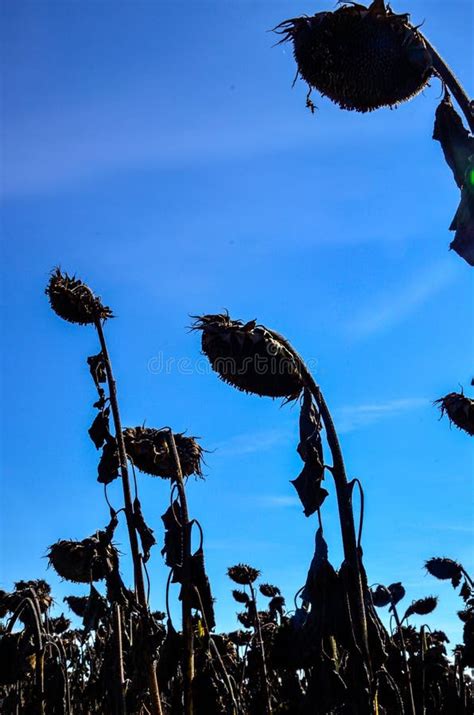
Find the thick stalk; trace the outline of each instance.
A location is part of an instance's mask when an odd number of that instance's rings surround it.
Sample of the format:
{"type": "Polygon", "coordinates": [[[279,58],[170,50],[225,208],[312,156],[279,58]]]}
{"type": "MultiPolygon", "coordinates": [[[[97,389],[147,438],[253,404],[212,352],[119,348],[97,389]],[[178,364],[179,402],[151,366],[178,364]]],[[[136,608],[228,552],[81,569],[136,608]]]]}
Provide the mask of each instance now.
{"type": "MultiPolygon", "coordinates": [[[[115,431],[115,436],[119,453],[121,478],[123,490],[125,511],[133,563],[134,567],[135,586],[138,602],[146,612],[148,607],[137,535],[133,521],[133,510],[126,451],[123,436],[117,396],[116,384],[113,374],[111,362],[106,343],[101,321],[97,320],[95,324],[98,335],[105,366],[109,391],[109,396],[115,431]]],[[[151,654],[147,654],[147,668],[151,698],[151,702],[154,715],[162,715],[162,710],[155,665],[151,654]]]]}
{"type": "Polygon", "coordinates": [[[182,587],[182,621],[184,644],[183,676],[184,682],[184,715],[193,715],[193,697],[194,661],[194,636],[191,607],[191,528],[180,460],[172,430],[166,430],[168,447],[175,463],[175,481],[178,491],[182,522],[183,544],[182,587]]]}
{"type": "Polygon", "coordinates": [[[450,68],[437,51],[424,35],[420,34],[426,46],[431,55],[433,67],[442,81],[448,88],[456,100],[465,117],[471,132],[474,133],[474,109],[471,101],[465,91],[463,87],[450,68]]]}
{"type": "Polygon", "coordinates": [[[115,604],[114,613],[114,630],[116,650],[117,690],[116,704],[117,708],[117,715],[125,715],[126,711],[125,692],[125,682],[123,656],[122,633],[122,625],[121,608],[119,604],[115,604]]]}
{"type": "Polygon", "coordinates": [[[284,337],[275,331],[267,329],[269,333],[273,335],[277,341],[282,342],[298,365],[305,386],[311,393],[318,407],[326,432],[327,441],[332,455],[333,463],[331,472],[335,483],[343,546],[344,556],[351,568],[354,579],[354,587],[350,596],[350,601],[358,640],[370,671],[370,656],[368,644],[367,623],[362,573],[353,516],[351,491],[348,483],[340,444],[331,414],[320,389],[301,357],[284,337]]]}
{"type": "Polygon", "coordinates": [[[261,677],[265,700],[265,711],[266,715],[272,715],[271,699],[270,698],[266,661],[264,645],[262,635],[260,619],[258,614],[256,596],[254,588],[252,583],[250,583],[251,599],[251,606],[253,610],[253,614],[258,641],[258,645],[260,657],[261,677]]]}

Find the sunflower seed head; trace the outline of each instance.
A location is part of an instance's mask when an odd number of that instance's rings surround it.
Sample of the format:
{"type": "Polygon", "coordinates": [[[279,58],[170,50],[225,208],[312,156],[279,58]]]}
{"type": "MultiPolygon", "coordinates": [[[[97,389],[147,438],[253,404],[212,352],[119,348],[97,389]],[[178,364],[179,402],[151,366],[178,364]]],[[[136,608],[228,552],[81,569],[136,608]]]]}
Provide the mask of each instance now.
{"type": "Polygon", "coordinates": [[[384,607],[390,604],[391,598],[390,591],[386,587],[382,585],[378,585],[375,590],[371,590],[371,594],[373,603],[376,607],[384,607]]]}
{"type": "Polygon", "coordinates": [[[232,590],[232,595],[235,601],[242,604],[247,604],[250,602],[250,598],[248,594],[243,591],[236,589],[232,590]]]}
{"type": "Polygon", "coordinates": [[[454,587],[457,587],[461,581],[462,577],[462,566],[452,559],[439,557],[433,557],[425,562],[425,568],[431,575],[441,580],[446,580],[450,579],[454,587]]]}
{"type": "Polygon", "coordinates": [[[260,584],[259,587],[260,593],[265,596],[271,598],[273,598],[280,595],[281,593],[280,589],[277,587],[270,584],[260,584]]]}
{"type": "Polygon", "coordinates": [[[409,99],[419,93],[427,83],[432,71],[431,56],[426,47],[422,37],[410,23],[408,14],[397,15],[380,0],[376,0],[368,7],[359,4],[345,5],[332,12],[322,12],[310,17],[305,16],[284,21],[274,30],[283,36],[281,42],[292,41],[299,72],[308,85],[314,88],[344,109],[368,112],[383,106],[393,106],[409,99]]]}
{"type": "Polygon", "coordinates": [[[110,544],[101,543],[100,537],[96,535],[80,541],[60,540],[49,547],[48,555],[49,563],[62,578],[77,583],[88,583],[105,579],[109,570],[108,560],[115,561],[118,557],[116,549],[110,544]]]}
{"type": "Polygon", "coordinates": [[[111,309],[101,303],[100,298],[96,297],[88,286],[74,276],[70,276],[66,273],[62,273],[57,267],[51,274],[50,280],[45,290],[50,302],[51,307],[58,316],[69,322],[83,325],[92,324],[99,320],[105,320],[113,317],[111,309]]]}
{"type": "MultiPolygon", "coordinates": [[[[139,470],[152,475],[172,479],[176,477],[176,466],[168,444],[166,431],[142,427],[126,428],[123,433],[127,453],[134,464],[139,470]]],[[[181,433],[175,433],[174,437],[183,475],[187,476],[194,475],[201,477],[203,476],[201,463],[204,450],[193,437],[189,437],[181,433]]]]}
{"type": "Polygon", "coordinates": [[[263,326],[257,325],[256,319],[245,323],[239,320],[233,320],[226,314],[196,316],[192,329],[202,331],[202,351],[208,358],[213,369],[222,380],[242,391],[272,398],[283,397],[289,400],[297,399],[303,388],[299,365],[286,346],[268,330],[263,326]]]}
{"type": "Polygon", "coordinates": [[[82,618],[85,614],[89,599],[85,596],[75,596],[74,595],[63,597],[63,601],[67,603],[68,606],[75,615],[82,618]]]}
{"type": "Polygon", "coordinates": [[[453,423],[460,429],[472,436],[474,435],[474,401],[462,394],[453,392],[435,401],[435,404],[440,408],[442,417],[446,413],[451,423],[453,423]]]}
{"type": "Polygon", "coordinates": [[[231,580],[240,585],[249,585],[253,583],[260,575],[260,571],[248,565],[244,564],[238,564],[227,569],[227,574],[231,580]]]}
{"type": "Polygon", "coordinates": [[[412,615],[426,615],[432,612],[436,607],[438,602],[438,598],[434,596],[429,596],[414,601],[408,608],[405,613],[405,618],[406,618],[412,615]]]}

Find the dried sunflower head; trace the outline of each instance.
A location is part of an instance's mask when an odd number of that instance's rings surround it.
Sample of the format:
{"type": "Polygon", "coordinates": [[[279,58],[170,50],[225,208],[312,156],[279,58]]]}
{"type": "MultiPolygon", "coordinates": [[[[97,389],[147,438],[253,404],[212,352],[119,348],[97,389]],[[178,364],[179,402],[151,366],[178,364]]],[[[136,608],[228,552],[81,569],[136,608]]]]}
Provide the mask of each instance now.
{"type": "Polygon", "coordinates": [[[96,534],[81,541],[61,540],[50,546],[48,553],[49,563],[62,578],[77,583],[88,583],[106,578],[112,563],[116,563],[118,556],[116,549],[109,542],[106,546],[96,534]]]}
{"type": "Polygon", "coordinates": [[[281,595],[281,592],[279,588],[270,584],[265,583],[259,585],[259,589],[261,594],[267,597],[272,598],[276,597],[281,595]]]}
{"type": "Polygon", "coordinates": [[[457,587],[461,582],[463,571],[461,564],[449,558],[436,557],[432,557],[425,562],[425,568],[431,575],[441,580],[451,580],[453,587],[457,587]]]}
{"type": "Polygon", "coordinates": [[[63,273],[57,267],[52,273],[45,292],[49,299],[51,307],[58,316],[70,322],[83,325],[92,324],[99,320],[103,320],[113,317],[111,309],[101,303],[100,298],[96,297],[88,286],[74,276],[70,277],[67,273],[63,273]]]}
{"type": "Polygon", "coordinates": [[[305,16],[286,20],[274,30],[283,36],[281,42],[292,41],[299,73],[309,86],[316,89],[344,109],[365,112],[374,110],[383,106],[393,106],[409,99],[419,93],[427,83],[432,73],[432,60],[421,35],[410,23],[408,14],[397,15],[381,0],[375,0],[369,7],[359,4],[344,5],[333,12],[322,12],[310,17],[305,16]]]}
{"type": "Polygon", "coordinates": [[[63,601],[67,603],[72,612],[77,616],[83,618],[85,614],[89,599],[87,596],[75,596],[71,595],[63,598],[63,601]]]}
{"type": "Polygon", "coordinates": [[[406,618],[412,615],[426,615],[432,612],[436,607],[438,602],[438,598],[434,596],[429,596],[414,601],[408,608],[405,613],[404,618],[406,618]]]}
{"type": "Polygon", "coordinates": [[[227,574],[231,580],[240,585],[249,585],[253,583],[260,575],[260,571],[248,565],[244,564],[238,564],[227,569],[227,574]]]}
{"type": "Polygon", "coordinates": [[[250,598],[248,594],[244,591],[236,589],[232,590],[232,595],[235,601],[242,604],[247,604],[250,602],[250,598]]]}
{"type": "Polygon", "coordinates": [[[386,587],[382,585],[378,585],[375,590],[370,591],[373,603],[377,607],[385,607],[391,603],[391,596],[390,591],[386,587]]]}
{"type": "Polygon", "coordinates": [[[454,423],[460,429],[472,436],[474,435],[474,400],[468,398],[462,394],[453,392],[435,401],[435,404],[440,407],[442,417],[446,412],[451,423],[454,423]]]}
{"type": "MultiPolygon", "coordinates": [[[[133,463],[139,470],[155,476],[173,479],[176,475],[176,467],[168,445],[167,435],[166,431],[142,427],[126,428],[123,433],[127,453],[133,463]]],[[[202,470],[201,465],[203,449],[193,437],[188,437],[181,433],[175,433],[174,438],[181,465],[183,476],[197,475],[202,477],[202,470]]]]}
{"type": "Polygon", "coordinates": [[[289,400],[296,399],[304,388],[298,363],[283,342],[270,333],[266,328],[251,321],[245,324],[239,320],[233,320],[226,314],[197,316],[192,329],[202,331],[202,350],[209,360],[213,369],[222,380],[242,391],[272,398],[284,397],[289,400]]]}
{"type": "Polygon", "coordinates": [[[51,587],[44,579],[36,579],[32,580],[22,580],[15,582],[15,593],[11,595],[15,596],[17,592],[19,597],[26,596],[29,589],[33,590],[36,596],[40,609],[41,613],[45,614],[53,603],[53,599],[51,595],[51,587]]]}

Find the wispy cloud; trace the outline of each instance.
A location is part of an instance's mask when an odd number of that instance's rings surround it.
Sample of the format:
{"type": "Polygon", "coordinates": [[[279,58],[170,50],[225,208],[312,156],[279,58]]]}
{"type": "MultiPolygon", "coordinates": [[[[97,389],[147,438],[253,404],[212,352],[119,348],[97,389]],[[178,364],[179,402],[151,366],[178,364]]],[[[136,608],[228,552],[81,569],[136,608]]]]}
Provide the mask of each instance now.
{"type": "Polygon", "coordinates": [[[398,291],[379,296],[378,300],[372,300],[369,306],[365,307],[345,326],[349,335],[356,338],[364,338],[391,327],[406,318],[419,306],[455,280],[457,272],[457,266],[454,262],[440,261],[421,270],[399,287],[398,291]]]}
{"type": "Polygon", "coordinates": [[[286,427],[243,433],[229,438],[220,443],[216,447],[216,455],[221,456],[242,455],[265,451],[270,449],[283,440],[287,441],[291,432],[291,428],[287,425],[286,427]]]}
{"type": "Polygon", "coordinates": [[[395,399],[383,402],[354,405],[347,405],[335,409],[335,418],[338,430],[341,433],[351,432],[377,422],[385,418],[397,416],[403,413],[421,408],[430,404],[430,399],[421,397],[413,397],[409,398],[395,399]]]}
{"type": "Polygon", "coordinates": [[[257,501],[261,506],[269,508],[283,508],[297,506],[301,506],[299,499],[295,496],[285,495],[265,495],[260,497],[257,497],[257,501]]]}

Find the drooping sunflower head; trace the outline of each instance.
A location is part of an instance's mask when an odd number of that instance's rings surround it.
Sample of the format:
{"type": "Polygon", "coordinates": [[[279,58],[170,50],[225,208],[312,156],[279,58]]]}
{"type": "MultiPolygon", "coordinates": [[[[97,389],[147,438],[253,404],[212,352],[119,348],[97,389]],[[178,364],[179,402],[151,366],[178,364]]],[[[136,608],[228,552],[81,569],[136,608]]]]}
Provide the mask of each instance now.
{"type": "Polygon", "coordinates": [[[108,306],[104,306],[99,298],[95,296],[91,289],[81,281],[57,268],[52,272],[45,292],[49,299],[51,307],[58,316],[69,322],[83,325],[92,324],[99,320],[103,320],[113,317],[112,311],[108,306]]]}
{"type": "Polygon", "coordinates": [[[436,607],[438,603],[438,598],[435,596],[429,596],[414,601],[408,608],[405,613],[404,618],[406,618],[412,615],[427,615],[433,611],[436,607]]]}
{"type": "Polygon", "coordinates": [[[202,331],[202,350],[209,360],[213,369],[222,380],[242,391],[272,398],[283,397],[289,400],[296,399],[302,391],[303,387],[299,364],[282,340],[263,326],[257,324],[255,320],[244,323],[239,320],[232,320],[226,313],[214,315],[197,316],[192,329],[202,331]]]}
{"type": "Polygon", "coordinates": [[[97,535],[79,541],[61,540],[50,546],[48,553],[49,563],[62,578],[77,583],[89,583],[102,580],[107,576],[110,567],[108,562],[115,563],[118,557],[116,549],[111,544],[103,545],[97,535]]]}
{"type": "Polygon", "coordinates": [[[421,35],[410,23],[408,14],[397,15],[381,0],[376,0],[368,7],[358,4],[344,5],[333,12],[322,12],[310,17],[306,16],[286,20],[274,29],[283,36],[281,42],[292,41],[299,73],[308,85],[330,99],[344,109],[368,112],[384,106],[393,106],[405,101],[419,93],[427,83],[432,73],[432,60],[421,35]]]}
{"type": "Polygon", "coordinates": [[[472,436],[474,435],[474,401],[462,394],[453,392],[435,401],[435,404],[439,406],[442,416],[446,413],[451,423],[453,423],[460,429],[472,436]]]}
{"type": "Polygon", "coordinates": [[[227,574],[231,580],[238,584],[243,586],[252,584],[260,575],[260,571],[246,564],[238,564],[227,569],[227,574]]]}
{"type": "MultiPolygon", "coordinates": [[[[170,450],[166,431],[142,427],[126,428],[123,433],[127,453],[133,463],[139,470],[154,476],[173,479],[176,475],[176,466],[170,450]]],[[[187,436],[182,433],[174,433],[174,438],[181,466],[183,476],[197,475],[202,477],[202,456],[204,451],[195,438],[187,436]]]]}

